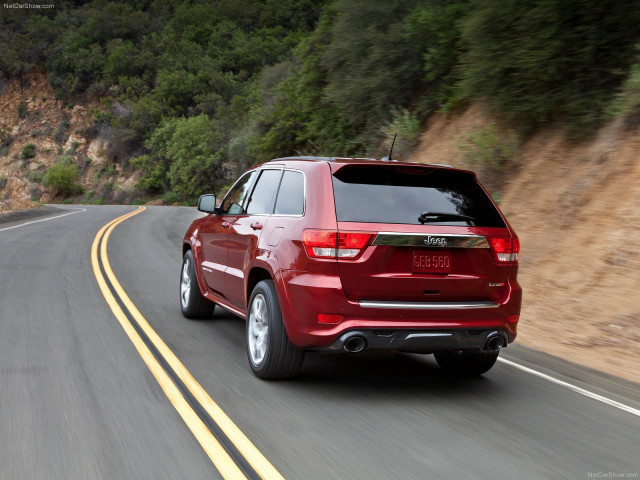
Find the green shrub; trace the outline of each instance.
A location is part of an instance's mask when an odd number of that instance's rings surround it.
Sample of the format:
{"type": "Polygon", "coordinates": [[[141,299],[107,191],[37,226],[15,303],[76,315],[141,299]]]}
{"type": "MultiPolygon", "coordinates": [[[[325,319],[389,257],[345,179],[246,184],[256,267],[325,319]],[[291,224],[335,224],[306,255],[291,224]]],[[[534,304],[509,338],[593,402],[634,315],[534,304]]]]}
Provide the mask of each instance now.
{"type": "Polygon", "coordinates": [[[85,203],[90,203],[93,198],[94,198],[95,192],[93,189],[89,189],[84,192],[83,201],[85,203]]]}
{"type": "Polygon", "coordinates": [[[17,110],[18,116],[21,118],[26,118],[28,112],[28,108],[26,102],[22,102],[18,105],[17,110]]]}
{"type": "Polygon", "coordinates": [[[51,167],[44,176],[44,184],[53,187],[59,195],[65,196],[78,194],[82,192],[82,187],[76,183],[80,175],[77,167],[73,165],[66,159],[61,159],[58,164],[51,167]]]}
{"type": "Polygon", "coordinates": [[[75,153],[77,149],[79,146],[79,142],[75,141],[74,141],[69,148],[66,153],[68,155],[75,153]]]}
{"type": "Polygon", "coordinates": [[[104,177],[111,177],[117,173],[117,171],[115,165],[111,164],[103,163],[98,171],[96,172],[98,176],[97,178],[104,177]]]}
{"type": "Polygon", "coordinates": [[[636,63],[631,68],[629,75],[623,83],[621,91],[617,94],[610,107],[609,111],[612,115],[620,117],[627,117],[631,115],[640,115],[640,63],[636,63]]]}
{"type": "Polygon", "coordinates": [[[43,172],[33,171],[29,171],[26,175],[29,181],[36,183],[42,183],[44,178],[44,174],[43,172]]]}
{"type": "Polygon", "coordinates": [[[13,139],[13,138],[10,132],[7,128],[0,128],[0,147],[5,148],[3,147],[8,147],[11,143],[13,139]]]}
{"type": "Polygon", "coordinates": [[[0,189],[3,189],[5,187],[8,180],[7,177],[3,176],[0,176],[0,189]]]}
{"type": "Polygon", "coordinates": [[[69,125],[70,124],[66,121],[61,121],[56,128],[54,132],[54,140],[58,143],[62,143],[65,141],[66,137],[66,129],[68,129],[69,125]]]}
{"type": "Polygon", "coordinates": [[[113,195],[116,188],[116,184],[112,181],[107,181],[102,183],[98,186],[96,194],[96,198],[103,202],[107,202],[109,200],[113,200],[113,195]]]}
{"type": "Polygon", "coordinates": [[[28,143],[22,147],[21,152],[21,158],[25,160],[33,158],[36,156],[36,147],[33,143],[28,143]]]}
{"type": "Polygon", "coordinates": [[[8,155],[9,149],[10,144],[12,143],[13,139],[10,132],[7,128],[0,128],[0,156],[4,156],[8,155]]]}
{"type": "Polygon", "coordinates": [[[114,191],[115,183],[112,181],[107,181],[102,184],[100,188],[102,194],[108,194],[114,191]]]}
{"type": "Polygon", "coordinates": [[[459,148],[462,152],[466,160],[473,165],[484,166],[488,166],[497,171],[502,170],[507,163],[517,154],[519,143],[518,137],[512,132],[501,134],[495,124],[491,123],[484,128],[471,133],[464,141],[459,144],[459,148]]]}
{"type": "Polygon", "coordinates": [[[416,114],[403,108],[394,109],[392,121],[382,128],[382,132],[384,136],[384,144],[385,152],[388,153],[395,136],[395,143],[393,146],[393,153],[392,158],[406,159],[418,143],[421,130],[420,126],[420,122],[416,114]]]}
{"type": "Polygon", "coordinates": [[[179,202],[180,198],[179,197],[175,192],[169,191],[163,195],[163,202],[168,205],[172,205],[179,202]]]}

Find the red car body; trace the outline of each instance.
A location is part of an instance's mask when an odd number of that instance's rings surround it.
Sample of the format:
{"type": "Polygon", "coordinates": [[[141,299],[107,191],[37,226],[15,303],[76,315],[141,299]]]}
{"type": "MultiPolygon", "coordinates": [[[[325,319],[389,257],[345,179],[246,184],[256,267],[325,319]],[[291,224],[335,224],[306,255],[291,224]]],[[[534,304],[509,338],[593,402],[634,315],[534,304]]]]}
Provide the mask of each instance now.
{"type": "Polygon", "coordinates": [[[472,173],[443,166],[379,160],[304,157],[279,159],[249,169],[216,208],[203,209],[211,213],[193,222],[184,237],[183,255],[190,251],[200,297],[247,319],[252,293],[260,281],[271,281],[275,289],[285,335],[293,348],[356,352],[372,347],[419,353],[443,352],[438,363],[446,351],[497,357],[497,350],[515,340],[523,292],[517,281],[519,242],[512,228],[472,173]],[[426,199],[427,189],[434,202],[450,210],[443,213],[405,199],[426,199]],[[251,205],[257,197],[267,199],[251,213],[251,205]],[[232,203],[228,196],[244,195],[240,204],[232,203]],[[291,198],[299,199],[302,180],[302,209],[291,198]],[[464,212],[471,212],[485,220],[474,220],[464,212]],[[393,216],[406,213],[408,222],[393,216]],[[264,177],[260,191],[255,185],[264,177]],[[404,200],[391,197],[407,194],[404,200]],[[274,198],[269,199],[269,185],[274,198]]]}

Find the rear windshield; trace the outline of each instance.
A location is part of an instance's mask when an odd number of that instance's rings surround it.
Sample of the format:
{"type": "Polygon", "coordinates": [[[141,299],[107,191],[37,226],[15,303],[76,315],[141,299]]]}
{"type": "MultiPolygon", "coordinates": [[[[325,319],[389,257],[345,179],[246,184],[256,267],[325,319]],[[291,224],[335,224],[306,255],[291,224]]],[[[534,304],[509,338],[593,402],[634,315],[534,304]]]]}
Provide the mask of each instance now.
{"type": "Polygon", "coordinates": [[[354,165],[344,167],[333,175],[333,185],[338,221],[348,222],[474,226],[503,228],[505,224],[497,210],[471,174],[455,170],[399,166],[366,166],[354,165]]]}

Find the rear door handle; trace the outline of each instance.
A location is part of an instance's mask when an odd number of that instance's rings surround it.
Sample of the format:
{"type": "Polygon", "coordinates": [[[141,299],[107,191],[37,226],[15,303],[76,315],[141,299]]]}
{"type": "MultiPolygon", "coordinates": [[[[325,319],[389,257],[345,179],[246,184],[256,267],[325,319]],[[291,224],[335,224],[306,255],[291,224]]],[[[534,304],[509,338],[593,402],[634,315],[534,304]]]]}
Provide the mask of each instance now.
{"type": "Polygon", "coordinates": [[[227,228],[231,226],[231,224],[229,222],[223,221],[221,224],[222,227],[227,228]]]}
{"type": "Polygon", "coordinates": [[[250,225],[253,230],[261,230],[263,227],[260,223],[256,222],[250,225]]]}

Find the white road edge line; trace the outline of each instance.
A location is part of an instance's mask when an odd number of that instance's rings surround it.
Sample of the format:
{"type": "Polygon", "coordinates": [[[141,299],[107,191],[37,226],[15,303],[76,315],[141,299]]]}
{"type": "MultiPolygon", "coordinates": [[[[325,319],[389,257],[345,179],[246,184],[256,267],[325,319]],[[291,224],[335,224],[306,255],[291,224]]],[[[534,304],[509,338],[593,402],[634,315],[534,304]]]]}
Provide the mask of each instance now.
{"type": "Polygon", "coordinates": [[[33,221],[28,222],[12,226],[13,227],[0,228],[0,232],[1,232],[13,229],[32,224],[42,222],[59,218],[69,215],[86,211],[86,208],[79,208],[74,211],[55,216],[33,221]]]}
{"type": "Polygon", "coordinates": [[[551,382],[569,389],[575,392],[598,401],[630,413],[636,416],[640,417],[640,410],[626,405],[616,401],[558,379],[546,374],[503,358],[498,358],[498,361],[551,382]]]}

